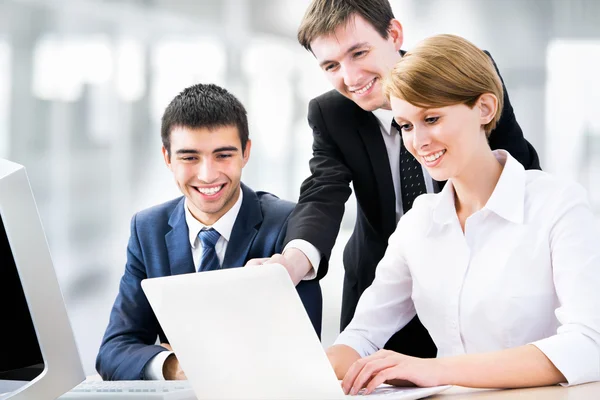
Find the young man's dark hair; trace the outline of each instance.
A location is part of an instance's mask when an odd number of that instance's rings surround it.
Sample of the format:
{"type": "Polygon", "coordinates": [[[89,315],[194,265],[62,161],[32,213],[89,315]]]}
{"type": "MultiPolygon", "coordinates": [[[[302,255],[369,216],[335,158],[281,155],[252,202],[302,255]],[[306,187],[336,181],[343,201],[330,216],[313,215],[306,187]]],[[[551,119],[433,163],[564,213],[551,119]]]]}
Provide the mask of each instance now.
{"type": "Polygon", "coordinates": [[[243,153],[249,137],[249,130],[246,110],[240,101],[233,95],[226,90],[214,84],[197,84],[187,88],[174,98],[167,107],[162,118],[161,137],[163,145],[170,155],[170,135],[173,128],[177,127],[200,128],[214,128],[226,126],[237,126],[243,153]]]}
{"type": "Polygon", "coordinates": [[[318,37],[331,34],[339,27],[345,25],[353,15],[359,15],[372,25],[375,30],[385,39],[387,39],[390,22],[394,17],[390,4],[388,0],[316,0],[311,3],[302,20],[298,32],[298,40],[302,46],[308,50],[311,50],[311,42],[318,37]]]}

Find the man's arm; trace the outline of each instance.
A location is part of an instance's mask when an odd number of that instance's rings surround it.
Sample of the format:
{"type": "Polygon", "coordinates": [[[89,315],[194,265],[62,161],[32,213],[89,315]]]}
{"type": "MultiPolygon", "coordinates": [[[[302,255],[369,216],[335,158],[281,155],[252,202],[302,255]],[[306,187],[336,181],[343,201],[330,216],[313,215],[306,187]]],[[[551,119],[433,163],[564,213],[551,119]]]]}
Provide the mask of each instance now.
{"type": "Polygon", "coordinates": [[[536,151],[532,145],[524,138],[523,132],[517,121],[505,86],[497,66],[488,51],[484,52],[489,56],[502,82],[504,92],[503,101],[504,103],[500,119],[495,129],[491,132],[488,140],[492,150],[501,149],[506,150],[527,169],[541,169],[539,159],[536,151]]]}
{"type": "MultiPolygon", "coordinates": [[[[352,175],[337,145],[331,137],[324,121],[321,108],[317,99],[313,99],[309,105],[308,120],[313,132],[313,156],[309,163],[311,174],[302,184],[299,200],[289,220],[284,244],[286,245],[291,241],[297,239],[303,240],[315,246],[322,256],[318,268],[317,280],[322,278],[326,273],[331,252],[338,234],[344,211],[344,206],[351,193],[349,185],[352,179],[352,175]]],[[[286,257],[289,252],[286,248],[286,257]]]]}
{"type": "Polygon", "coordinates": [[[131,234],[127,250],[127,261],[125,271],[120,284],[119,293],[112,309],[107,329],[96,360],[96,368],[104,380],[145,380],[145,368],[147,363],[159,353],[168,350],[161,346],[154,345],[158,334],[159,324],[141,288],[141,280],[146,278],[141,249],[136,230],[136,217],[134,216],[131,225],[131,234]]]}

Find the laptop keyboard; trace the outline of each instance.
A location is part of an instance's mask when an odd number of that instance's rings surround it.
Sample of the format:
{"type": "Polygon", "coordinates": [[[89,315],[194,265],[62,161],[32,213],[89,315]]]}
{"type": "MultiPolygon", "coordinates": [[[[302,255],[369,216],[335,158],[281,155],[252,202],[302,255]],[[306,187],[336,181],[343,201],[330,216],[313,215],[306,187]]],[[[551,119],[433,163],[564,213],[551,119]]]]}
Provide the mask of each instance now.
{"type": "Polygon", "coordinates": [[[81,383],[69,392],[58,399],[60,400],[142,400],[196,400],[193,390],[187,381],[92,381],[81,383]]]}
{"type": "Polygon", "coordinates": [[[350,398],[371,399],[371,398],[378,399],[383,399],[388,398],[390,399],[397,398],[402,395],[407,393],[411,390],[403,389],[396,387],[379,387],[374,390],[371,394],[367,395],[363,395],[364,389],[358,392],[359,397],[348,395],[347,394],[346,398],[350,398]]]}

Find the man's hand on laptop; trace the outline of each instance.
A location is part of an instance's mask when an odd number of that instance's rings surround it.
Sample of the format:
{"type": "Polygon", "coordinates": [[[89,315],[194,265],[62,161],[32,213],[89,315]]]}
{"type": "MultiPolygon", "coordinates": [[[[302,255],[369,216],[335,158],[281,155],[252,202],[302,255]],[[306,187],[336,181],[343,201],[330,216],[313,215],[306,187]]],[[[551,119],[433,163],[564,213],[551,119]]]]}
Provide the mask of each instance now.
{"type": "Polygon", "coordinates": [[[253,266],[267,264],[281,264],[287,271],[295,286],[308,274],[312,267],[311,263],[303,252],[295,248],[290,248],[285,251],[285,255],[280,254],[276,254],[269,258],[262,258],[252,259],[247,262],[245,266],[253,266]]]}
{"type": "MultiPolygon", "coordinates": [[[[163,375],[166,380],[188,380],[184,372],[181,367],[177,358],[173,353],[165,361],[163,368],[163,375]]],[[[165,343],[161,343],[161,346],[166,348],[170,351],[173,351],[171,346],[165,343]]]]}

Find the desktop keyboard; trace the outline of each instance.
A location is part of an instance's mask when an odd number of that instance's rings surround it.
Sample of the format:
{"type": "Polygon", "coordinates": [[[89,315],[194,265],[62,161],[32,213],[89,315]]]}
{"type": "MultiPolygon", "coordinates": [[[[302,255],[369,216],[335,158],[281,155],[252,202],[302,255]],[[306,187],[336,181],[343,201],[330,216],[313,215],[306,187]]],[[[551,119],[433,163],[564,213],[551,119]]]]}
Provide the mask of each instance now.
{"type": "Polygon", "coordinates": [[[58,399],[59,400],[167,400],[196,400],[195,394],[188,381],[89,381],[82,383],[58,399]]]}

